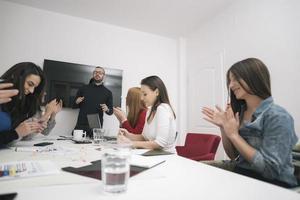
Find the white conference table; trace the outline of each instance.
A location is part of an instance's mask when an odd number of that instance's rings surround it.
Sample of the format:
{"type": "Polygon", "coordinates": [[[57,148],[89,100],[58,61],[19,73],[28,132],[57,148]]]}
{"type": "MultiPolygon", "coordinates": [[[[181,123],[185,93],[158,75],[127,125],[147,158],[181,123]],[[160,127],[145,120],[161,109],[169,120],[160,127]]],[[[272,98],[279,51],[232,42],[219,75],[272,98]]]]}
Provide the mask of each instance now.
{"type": "MultiPolygon", "coordinates": [[[[180,199],[213,199],[246,200],[269,199],[300,200],[300,194],[290,190],[273,185],[240,175],[197,162],[175,155],[164,156],[165,162],[134,176],[129,179],[128,188],[126,193],[114,195],[103,193],[102,181],[62,171],[58,174],[53,175],[0,181],[0,193],[18,192],[16,199],[29,200],[41,199],[45,200],[62,199],[125,199],[129,200],[180,199]]],[[[0,149],[0,162],[32,160],[50,160],[57,164],[58,167],[75,166],[75,167],[87,165],[92,161],[101,159],[101,152],[95,149],[99,147],[92,144],[75,144],[71,141],[63,141],[51,140],[57,145],[62,145],[78,149],[77,153],[69,154],[52,154],[33,152],[16,152],[11,149],[0,149]]],[[[37,140],[26,142],[20,142],[16,145],[31,145],[38,142],[37,140]]]]}

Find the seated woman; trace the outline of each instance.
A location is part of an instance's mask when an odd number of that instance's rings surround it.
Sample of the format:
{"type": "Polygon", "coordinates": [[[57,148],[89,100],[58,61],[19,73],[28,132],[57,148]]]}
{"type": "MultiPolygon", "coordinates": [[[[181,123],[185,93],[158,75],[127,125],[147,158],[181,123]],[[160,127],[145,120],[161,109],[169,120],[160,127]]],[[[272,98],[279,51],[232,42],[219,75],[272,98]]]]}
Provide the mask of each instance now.
{"type": "Polygon", "coordinates": [[[42,69],[33,63],[29,62],[23,62],[17,64],[12,67],[1,76],[1,78],[12,84],[14,89],[18,89],[19,93],[15,96],[7,103],[1,105],[1,111],[6,118],[6,128],[1,130],[0,137],[0,144],[6,144],[15,140],[19,138],[22,138],[32,133],[39,133],[43,131],[47,126],[46,121],[36,120],[32,120],[28,118],[33,117],[36,113],[40,111],[40,106],[43,92],[45,84],[45,80],[44,75],[42,69]]]}
{"type": "Polygon", "coordinates": [[[141,85],[142,99],[147,107],[151,107],[147,112],[147,120],[144,126],[143,132],[139,135],[130,133],[126,129],[122,128],[119,131],[118,140],[122,142],[131,142],[134,148],[160,149],[174,153],[176,152],[175,148],[176,130],[175,114],[170,104],[168,95],[167,90],[163,82],[159,77],[155,76],[151,76],[146,78],[141,81],[141,85]]]}
{"type": "Polygon", "coordinates": [[[127,118],[125,113],[119,107],[115,108],[114,109],[114,114],[117,118],[121,124],[121,128],[125,128],[128,131],[134,134],[141,134],[143,130],[145,122],[146,113],[147,111],[146,107],[141,99],[141,89],[138,87],[134,87],[129,89],[127,94],[126,101],[127,111],[128,113],[127,118]]]}
{"type": "Polygon", "coordinates": [[[255,58],[249,58],[236,63],[227,71],[227,84],[230,96],[230,103],[224,112],[218,105],[215,110],[210,108],[204,107],[202,111],[205,116],[204,119],[218,126],[221,130],[223,146],[227,154],[232,160],[236,160],[235,172],[286,187],[297,186],[297,180],[293,174],[294,170],[292,162],[292,147],[297,143],[297,138],[294,129],[293,117],[283,108],[275,104],[271,95],[270,75],[268,70],[262,61],[255,58]]]}

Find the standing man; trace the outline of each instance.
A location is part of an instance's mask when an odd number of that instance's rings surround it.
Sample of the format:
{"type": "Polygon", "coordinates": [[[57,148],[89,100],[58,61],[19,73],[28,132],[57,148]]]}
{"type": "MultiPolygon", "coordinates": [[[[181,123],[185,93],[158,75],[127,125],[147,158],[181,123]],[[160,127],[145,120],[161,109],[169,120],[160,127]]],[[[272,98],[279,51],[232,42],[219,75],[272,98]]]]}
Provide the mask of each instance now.
{"type": "Polygon", "coordinates": [[[90,81],[88,85],[84,85],[83,87],[78,90],[73,107],[74,108],[80,108],[76,126],[75,129],[81,129],[87,131],[87,135],[92,135],[88,122],[87,118],[87,114],[93,114],[98,113],[101,125],[103,125],[103,114],[104,112],[109,115],[113,115],[113,103],[112,92],[106,88],[103,84],[105,76],[105,72],[104,68],[100,67],[96,67],[93,73],[93,77],[90,81]]]}

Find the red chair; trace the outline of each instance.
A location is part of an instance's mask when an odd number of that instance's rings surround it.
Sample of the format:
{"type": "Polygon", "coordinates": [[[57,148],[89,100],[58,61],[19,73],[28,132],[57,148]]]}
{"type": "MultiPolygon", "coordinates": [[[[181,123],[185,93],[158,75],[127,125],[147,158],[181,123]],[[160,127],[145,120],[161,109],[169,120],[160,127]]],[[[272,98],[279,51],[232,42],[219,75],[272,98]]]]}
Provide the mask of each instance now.
{"type": "Polygon", "coordinates": [[[188,133],[186,137],[185,145],[183,146],[176,146],[176,148],[178,155],[197,161],[204,160],[214,160],[215,155],[219,144],[221,139],[221,137],[217,135],[209,134],[192,133],[188,133]]]}

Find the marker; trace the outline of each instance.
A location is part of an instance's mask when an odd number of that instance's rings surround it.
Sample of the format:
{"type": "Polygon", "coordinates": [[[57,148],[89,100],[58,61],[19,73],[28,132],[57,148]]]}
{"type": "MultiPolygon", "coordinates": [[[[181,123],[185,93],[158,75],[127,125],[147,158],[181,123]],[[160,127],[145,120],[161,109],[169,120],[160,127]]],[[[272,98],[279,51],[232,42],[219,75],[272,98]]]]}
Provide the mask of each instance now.
{"type": "Polygon", "coordinates": [[[9,166],[5,165],[3,171],[3,176],[8,176],[9,174],[8,167],[9,166]]]}
{"type": "Polygon", "coordinates": [[[9,172],[9,176],[16,176],[16,170],[14,166],[12,166],[11,168],[10,166],[9,172]]]}

